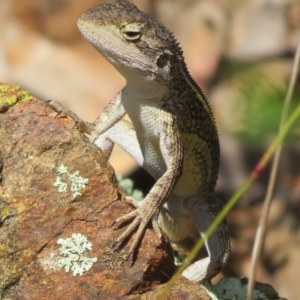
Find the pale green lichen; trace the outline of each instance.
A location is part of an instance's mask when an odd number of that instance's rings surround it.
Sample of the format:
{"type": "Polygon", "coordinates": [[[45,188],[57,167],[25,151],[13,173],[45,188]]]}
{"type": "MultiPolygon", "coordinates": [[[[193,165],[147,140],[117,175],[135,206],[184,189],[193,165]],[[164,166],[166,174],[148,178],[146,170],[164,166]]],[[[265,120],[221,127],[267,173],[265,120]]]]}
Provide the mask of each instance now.
{"type": "Polygon", "coordinates": [[[81,177],[79,174],[79,170],[73,173],[69,173],[68,168],[63,165],[62,165],[57,168],[57,173],[60,175],[56,177],[56,182],[55,180],[54,186],[58,187],[58,192],[63,193],[63,192],[67,192],[68,186],[68,184],[63,180],[61,176],[65,175],[70,182],[71,184],[70,189],[73,193],[74,197],[83,195],[82,194],[81,192],[78,192],[83,189],[88,185],[89,179],[81,177]]]}
{"type": "Polygon", "coordinates": [[[57,175],[56,180],[54,184],[54,186],[57,186],[58,188],[58,192],[63,193],[63,192],[67,192],[67,188],[68,184],[63,181],[59,175],[58,177],[57,175]]]}
{"type": "Polygon", "coordinates": [[[28,92],[24,90],[19,86],[10,85],[2,83],[0,83],[0,109],[1,111],[1,107],[6,107],[15,105],[20,102],[25,102],[30,101],[34,98],[28,92]]]}
{"type": "Polygon", "coordinates": [[[6,218],[7,219],[11,214],[11,213],[8,207],[3,207],[1,208],[0,209],[0,224],[4,222],[6,218]]]}
{"type": "MultiPolygon", "coordinates": [[[[247,285],[242,283],[240,278],[221,278],[217,284],[213,285],[207,282],[203,284],[203,288],[204,287],[208,295],[214,300],[247,300],[247,285]]],[[[253,300],[257,300],[268,299],[264,293],[254,289],[253,296],[253,300]]]]}
{"type": "Polygon", "coordinates": [[[89,271],[97,260],[97,257],[91,258],[84,256],[84,252],[88,250],[91,251],[92,249],[92,245],[85,236],[79,233],[74,233],[71,238],[64,239],[60,239],[56,242],[61,245],[60,251],[60,255],[64,256],[64,258],[60,259],[58,263],[59,268],[64,268],[67,273],[71,270],[73,271],[73,276],[77,276],[77,275],[81,276],[85,272],[89,271]]]}
{"type": "Polygon", "coordinates": [[[143,194],[140,190],[134,189],[134,181],[128,178],[124,178],[120,175],[117,175],[117,179],[118,185],[121,189],[126,195],[134,198],[135,200],[140,201],[144,199],[143,194]]]}
{"type": "Polygon", "coordinates": [[[0,244],[0,257],[4,257],[5,255],[5,248],[6,248],[4,244],[0,244]]]}
{"type": "Polygon", "coordinates": [[[6,207],[5,207],[1,209],[1,219],[6,219],[9,215],[9,209],[6,207]]]}
{"type": "MultiPolygon", "coordinates": [[[[3,103],[8,104],[10,106],[15,105],[18,101],[18,100],[17,96],[13,96],[9,97],[5,97],[1,98],[0,96],[0,100],[3,103]]],[[[1,102],[0,102],[0,105],[1,103],[1,102]]]]}

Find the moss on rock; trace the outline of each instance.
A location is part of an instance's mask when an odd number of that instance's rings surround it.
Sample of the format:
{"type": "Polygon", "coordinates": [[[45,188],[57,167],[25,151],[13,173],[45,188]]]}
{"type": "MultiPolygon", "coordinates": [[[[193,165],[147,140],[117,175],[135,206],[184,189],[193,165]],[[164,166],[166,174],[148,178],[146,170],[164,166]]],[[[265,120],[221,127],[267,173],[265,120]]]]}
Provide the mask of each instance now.
{"type": "Polygon", "coordinates": [[[0,83],[0,112],[2,112],[6,111],[9,107],[17,104],[21,102],[25,102],[30,101],[34,98],[28,92],[24,90],[19,86],[6,84],[4,83],[0,83]]]}

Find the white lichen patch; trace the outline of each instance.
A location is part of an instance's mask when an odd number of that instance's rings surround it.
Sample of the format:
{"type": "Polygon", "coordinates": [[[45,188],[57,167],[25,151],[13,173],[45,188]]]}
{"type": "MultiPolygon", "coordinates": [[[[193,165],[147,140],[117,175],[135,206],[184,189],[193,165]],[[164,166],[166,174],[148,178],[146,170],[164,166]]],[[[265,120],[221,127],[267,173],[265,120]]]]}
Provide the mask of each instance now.
{"type": "Polygon", "coordinates": [[[74,172],[73,174],[68,171],[68,168],[63,165],[62,165],[57,168],[57,173],[60,175],[56,177],[56,182],[55,180],[54,186],[58,187],[58,192],[67,192],[68,188],[68,183],[61,177],[65,177],[70,183],[70,191],[73,192],[73,197],[80,196],[83,194],[79,191],[86,187],[89,181],[89,179],[81,177],[79,173],[79,171],[74,172]]]}
{"type": "Polygon", "coordinates": [[[73,276],[79,275],[81,276],[85,272],[89,271],[93,267],[93,263],[97,261],[97,257],[91,258],[84,256],[84,252],[88,250],[91,251],[92,249],[92,245],[85,236],[79,233],[78,234],[74,233],[71,238],[64,239],[60,239],[56,242],[61,245],[59,254],[65,257],[59,260],[58,263],[59,268],[64,268],[66,272],[73,271],[73,276]]]}
{"type": "Polygon", "coordinates": [[[54,186],[57,186],[58,188],[58,192],[67,192],[67,186],[68,186],[66,182],[65,184],[64,180],[63,182],[60,176],[57,176],[56,180],[54,184],[54,186]]]}
{"type": "Polygon", "coordinates": [[[50,274],[56,271],[59,271],[59,267],[57,263],[58,257],[59,257],[56,251],[54,251],[51,249],[46,249],[46,248],[41,252],[39,253],[38,257],[38,261],[45,273],[50,274]]]}

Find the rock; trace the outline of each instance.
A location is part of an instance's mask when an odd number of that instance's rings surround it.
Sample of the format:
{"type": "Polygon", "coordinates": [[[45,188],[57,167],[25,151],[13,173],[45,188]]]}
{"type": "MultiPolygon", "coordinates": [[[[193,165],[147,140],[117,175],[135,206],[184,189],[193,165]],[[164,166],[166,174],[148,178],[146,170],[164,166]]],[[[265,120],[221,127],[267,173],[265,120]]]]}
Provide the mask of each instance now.
{"type": "MultiPolygon", "coordinates": [[[[194,284],[188,280],[182,277],[183,278],[180,278],[176,284],[169,293],[164,299],[166,300],[170,300],[174,299],[179,300],[183,300],[187,299],[192,300],[210,300],[211,298],[207,293],[205,289],[200,285],[196,284],[194,284]]],[[[159,297],[165,288],[166,288],[167,284],[166,284],[158,286],[154,291],[147,292],[140,298],[143,300],[148,300],[161,299],[157,297],[159,297]]]]}
{"type": "MultiPolygon", "coordinates": [[[[126,295],[148,291],[156,285],[167,280],[173,271],[173,258],[169,245],[165,242],[158,239],[152,229],[147,230],[138,251],[134,256],[134,263],[124,260],[124,252],[110,252],[110,247],[123,229],[112,231],[111,226],[116,218],[130,211],[130,207],[121,201],[112,168],[106,162],[100,151],[76,127],[73,121],[62,116],[56,118],[56,113],[44,103],[32,97],[18,87],[12,87],[2,84],[0,88],[0,138],[1,142],[0,157],[0,298],[4,300],[13,299],[119,299],[126,295]],[[59,252],[60,247],[57,240],[71,238],[73,233],[82,233],[92,245],[92,249],[84,254],[88,257],[97,259],[90,270],[81,276],[75,276],[58,267],[58,262],[62,257],[59,252]],[[64,174],[57,174],[57,167],[66,166],[71,175],[78,171],[78,176],[89,179],[87,185],[77,192],[83,195],[75,195],[70,189],[70,178],[64,174]],[[58,192],[58,186],[54,186],[58,176],[68,185],[66,192],[58,192]]],[[[130,245],[130,239],[124,246],[125,251],[130,245]]]]}

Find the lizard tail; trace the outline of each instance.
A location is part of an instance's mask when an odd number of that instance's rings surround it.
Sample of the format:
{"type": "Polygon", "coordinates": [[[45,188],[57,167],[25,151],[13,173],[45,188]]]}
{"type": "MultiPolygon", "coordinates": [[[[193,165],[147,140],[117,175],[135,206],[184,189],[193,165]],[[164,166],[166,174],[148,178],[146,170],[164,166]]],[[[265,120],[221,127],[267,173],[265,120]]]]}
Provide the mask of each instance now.
{"type": "MultiPolygon", "coordinates": [[[[230,254],[230,243],[227,225],[225,219],[217,228],[205,243],[205,245],[208,255],[208,257],[195,262],[183,272],[183,276],[194,282],[202,282],[210,279],[219,273],[221,269],[228,261],[230,254]]],[[[222,208],[222,206],[220,202],[212,192],[208,194],[197,194],[187,198],[185,202],[186,207],[201,237],[206,237],[203,235],[222,208]]]]}

